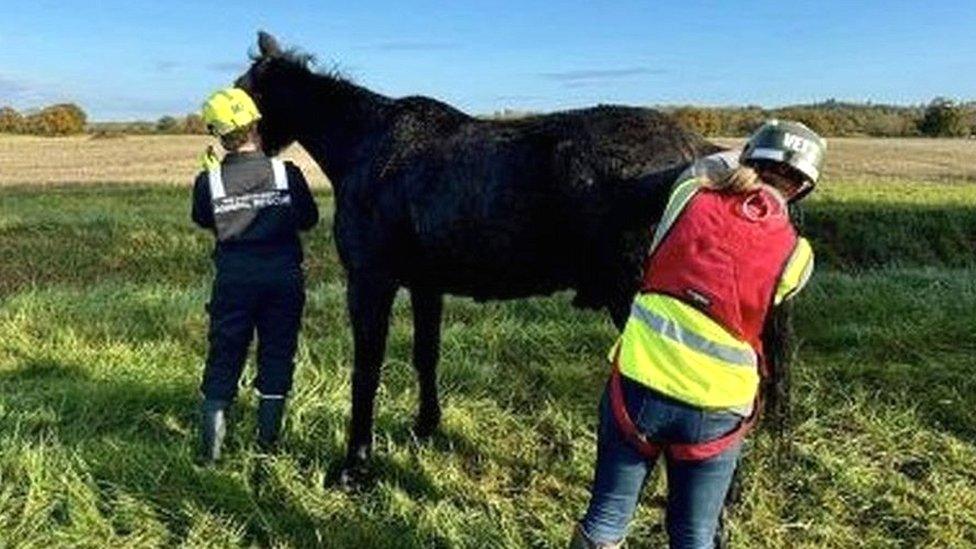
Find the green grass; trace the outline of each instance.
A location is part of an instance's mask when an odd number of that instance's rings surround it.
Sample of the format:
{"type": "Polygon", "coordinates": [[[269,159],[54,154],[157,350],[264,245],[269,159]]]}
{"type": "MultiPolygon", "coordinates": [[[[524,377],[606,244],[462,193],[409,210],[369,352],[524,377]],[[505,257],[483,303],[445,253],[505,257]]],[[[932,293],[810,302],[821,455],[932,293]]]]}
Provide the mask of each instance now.
{"type": "MultiPolygon", "coordinates": [[[[605,316],[571,309],[567,295],[481,306],[463,298],[448,300],[440,378],[445,413],[443,431],[428,443],[419,444],[409,435],[417,392],[409,360],[411,328],[407,299],[398,298],[378,404],[376,453],[379,483],[360,495],[322,489],[322,480],[343,453],[349,402],[350,341],[341,273],[326,222],[309,240],[309,296],[298,360],[297,391],[290,405],[282,454],[264,458],[252,448],[254,397],[243,391],[224,464],[209,470],[194,465],[196,393],[205,352],[210,236],[190,227],[185,189],[104,186],[54,189],[8,188],[0,194],[0,546],[192,546],[479,547],[564,546],[574,520],[583,512],[593,468],[595,408],[607,370],[601,359],[615,334],[605,316]]],[[[745,461],[745,497],[732,516],[733,539],[737,547],[959,547],[976,545],[976,260],[976,190],[960,185],[907,185],[830,186],[809,206],[805,230],[814,237],[822,267],[797,305],[802,343],[795,371],[796,423],[788,460],[776,461],[768,432],[755,433],[745,461]]],[[[659,504],[664,481],[657,477],[643,500],[631,538],[633,546],[658,546],[664,541],[659,504]]]]}

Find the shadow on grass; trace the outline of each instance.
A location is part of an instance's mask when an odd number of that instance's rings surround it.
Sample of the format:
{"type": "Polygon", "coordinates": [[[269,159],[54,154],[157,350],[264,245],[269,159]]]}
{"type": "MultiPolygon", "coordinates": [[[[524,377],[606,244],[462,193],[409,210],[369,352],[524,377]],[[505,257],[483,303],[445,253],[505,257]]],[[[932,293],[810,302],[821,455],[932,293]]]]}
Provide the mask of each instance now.
{"type": "MultiPolygon", "coordinates": [[[[312,474],[288,484],[274,473],[275,458],[262,458],[247,450],[252,438],[240,428],[247,422],[240,421],[230,436],[225,462],[211,469],[195,464],[197,396],[193,388],[180,385],[151,385],[135,379],[104,380],[91,378],[78,365],[27,361],[15,370],[0,372],[0,397],[7,412],[0,417],[0,441],[5,444],[42,441],[79,459],[106,518],[118,534],[125,534],[125,526],[116,523],[112,509],[121,496],[148,503],[174,543],[186,542],[201,512],[230,519],[235,526],[243,526],[245,542],[262,546],[281,544],[303,547],[323,546],[424,547],[447,545],[444,540],[432,539],[407,517],[375,511],[377,501],[359,503],[339,493],[323,492],[312,474]],[[328,506],[316,506],[318,499],[327,500],[328,506]]],[[[412,467],[381,457],[377,466],[385,479],[419,499],[439,499],[431,480],[412,467]]],[[[237,415],[254,411],[240,406],[237,415]]]]}
{"type": "Polygon", "coordinates": [[[819,264],[841,269],[895,266],[924,266],[944,268],[973,267],[976,261],[972,250],[976,247],[976,207],[912,204],[898,204],[879,202],[822,202],[806,206],[802,232],[812,239],[819,264]]]}

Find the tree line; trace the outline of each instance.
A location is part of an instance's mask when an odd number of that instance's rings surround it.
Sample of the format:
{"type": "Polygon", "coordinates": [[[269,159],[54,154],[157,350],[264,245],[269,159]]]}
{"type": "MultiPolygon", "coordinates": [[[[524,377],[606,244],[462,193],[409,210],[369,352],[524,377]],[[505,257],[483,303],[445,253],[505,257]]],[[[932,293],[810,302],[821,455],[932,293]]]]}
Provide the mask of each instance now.
{"type": "Polygon", "coordinates": [[[143,135],[156,134],[176,135],[181,134],[204,134],[208,133],[201,116],[195,112],[181,117],[166,115],[154,121],[104,122],[90,124],[89,132],[97,135],[114,134],[143,135]]]}
{"type": "Polygon", "coordinates": [[[192,113],[182,117],[164,116],[155,121],[113,122],[89,122],[87,114],[81,107],[72,103],[62,103],[22,113],[10,107],[0,107],[0,133],[21,134],[47,136],[63,136],[90,133],[95,135],[120,134],[206,134],[206,128],[200,115],[192,113]]]}
{"type": "MultiPolygon", "coordinates": [[[[907,106],[840,102],[832,100],[814,104],[768,109],[756,106],[738,107],[699,107],[695,106],[665,107],[681,124],[706,136],[745,136],[770,117],[802,121],[823,136],[839,136],[910,137],[917,136],[946,137],[963,137],[976,135],[976,102],[962,103],[944,98],[936,98],[927,105],[907,106]]],[[[62,103],[23,113],[9,107],[0,107],[0,132],[49,136],[73,135],[87,132],[97,135],[149,134],[206,134],[206,128],[200,115],[193,113],[182,117],[164,116],[155,121],[89,123],[87,115],[81,107],[72,103],[62,103]]],[[[505,110],[488,117],[496,119],[511,119],[532,115],[528,112],[505,110]]]]}
{"type": "Polygon", "coordinates": [[[842,136],[904,137],[926,136],[933,137],[964,137],[976,135],[976,102],[960,103],[944,98],[937,98],[924,106],[904,106],[838,102],[832,100],[816,104],[767,109],[759,107],[718,107],[712,108],[689,106],[666,109],[683,125],[706,136],[746,136],[766,119],[775,118],[801,121],[818,133],[827,137],[842,136]]]}

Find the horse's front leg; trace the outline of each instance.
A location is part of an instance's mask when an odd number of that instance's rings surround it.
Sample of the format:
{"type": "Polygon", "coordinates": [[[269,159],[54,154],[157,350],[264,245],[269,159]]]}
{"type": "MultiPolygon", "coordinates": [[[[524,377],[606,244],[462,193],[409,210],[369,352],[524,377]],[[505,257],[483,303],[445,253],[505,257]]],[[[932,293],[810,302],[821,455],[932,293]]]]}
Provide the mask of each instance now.
{"type": "Polygon", "coordinates": [[[414,426],[415,435],[421,438],[430,437],[438,427],[441,417],[438,395],[436,370],[439,357],[440,339],[440,330],[443,307],[443,295],[433,290],[414,288],[410,290],[414,325],[413,363],[418,377],[420,403],[414,426]]]}
{"type": "Polygon", "coordinates": [[[392,305],[397,286],[392,277],[379,274],[351,272],[348,277],[347,292],[347,303],[354,336],[354,364],[352,376],[352,408],[346,458],[338,477],[338,483],[345,488],[354,488],[366,475],[366,463],[370,456],[373,437],[373,425],[374,403],[379,381],[382,362],[384,358],[392,305]]]}

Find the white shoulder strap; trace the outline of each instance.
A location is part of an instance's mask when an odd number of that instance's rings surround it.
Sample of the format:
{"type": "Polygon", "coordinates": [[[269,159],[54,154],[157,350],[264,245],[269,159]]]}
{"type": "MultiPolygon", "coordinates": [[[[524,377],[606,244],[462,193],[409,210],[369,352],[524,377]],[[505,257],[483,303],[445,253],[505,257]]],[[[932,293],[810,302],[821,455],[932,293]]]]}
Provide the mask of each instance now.
{"type": "Polygon", "coordinates": [[[272,158],[271,161],[274,179],[274,185],[276,190],[284,191],[288,191],[288,182],[286,168],[284,162],[277,158],[272,158]]]}
{"type": "Polygon", "coordinates": [[[223,184],[220,165],[217,165],[209,170],[208,177],[211,196],[211,200],[216,200],[224,198],[227,195],[223,184]]]}

